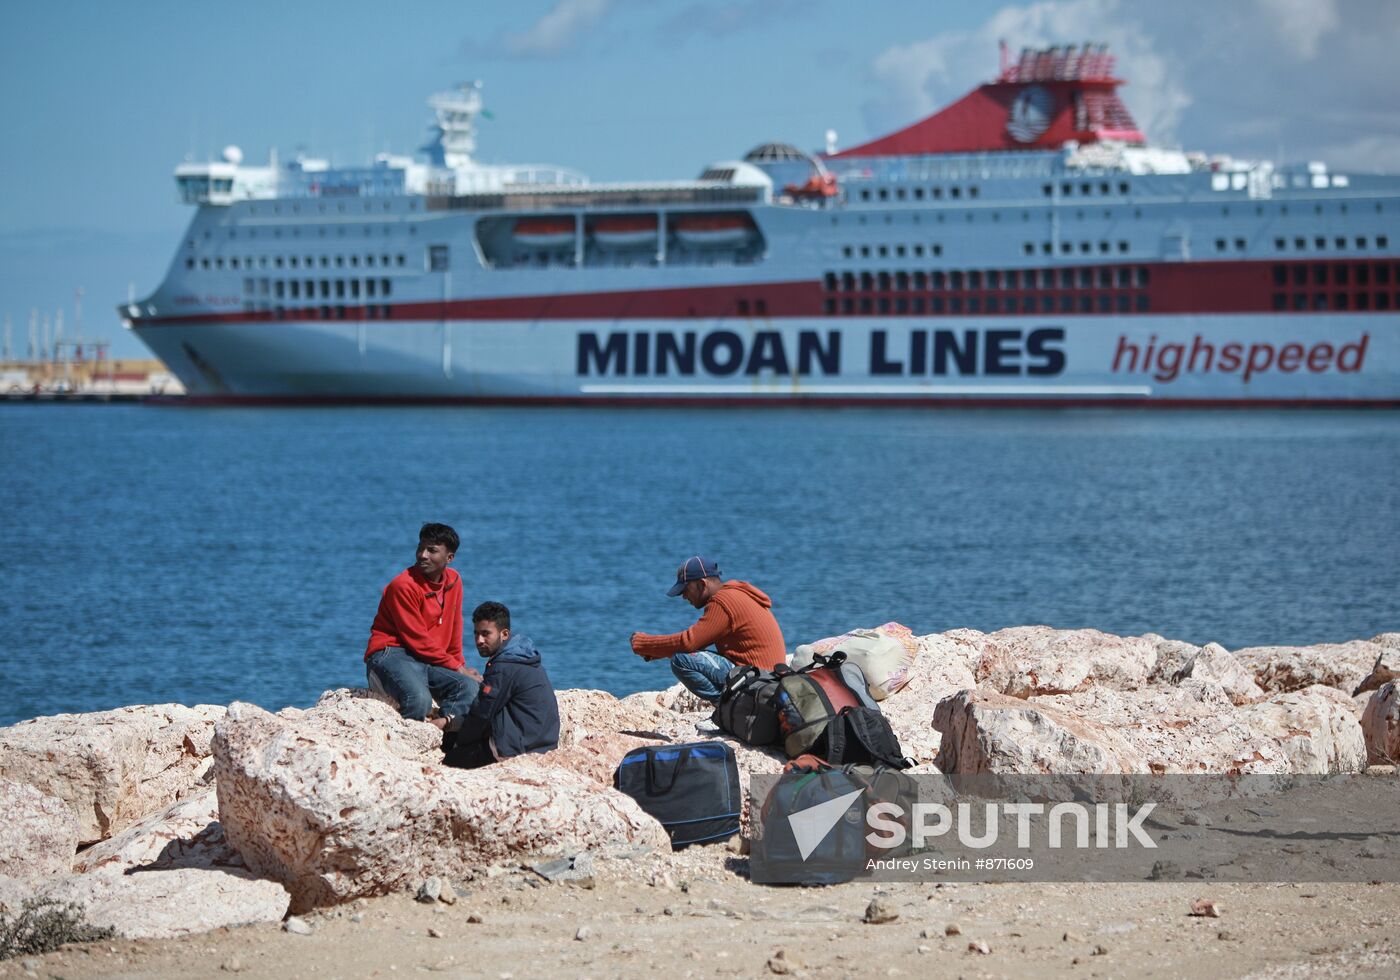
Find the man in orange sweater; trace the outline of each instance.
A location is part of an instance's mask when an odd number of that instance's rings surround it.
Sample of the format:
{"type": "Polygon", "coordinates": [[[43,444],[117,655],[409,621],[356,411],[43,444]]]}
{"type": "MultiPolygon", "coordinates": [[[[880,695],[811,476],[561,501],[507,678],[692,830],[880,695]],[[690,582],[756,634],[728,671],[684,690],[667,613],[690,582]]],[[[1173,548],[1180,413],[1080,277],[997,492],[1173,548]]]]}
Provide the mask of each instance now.
{"type": "Polygon", "coordinates": [[[697,623],[683,632],[659,636],[638,632],[631,634],[632,651],[647,660],[670,658],[672,672],[686,688],[708,702],[717,703],[729,671],[735,664],[752,665],[767,671],[786,660],[786,648],[780,628],[771,611],[772,602],[766,594],[748,582],[733,580],[722,582],[717,564],[709,558],[694,556],[681,563],[668,596],[683,596],[692,606],[705,611],[697,623]],[[704,650],[713,643],[719,654],[704,650]]]}

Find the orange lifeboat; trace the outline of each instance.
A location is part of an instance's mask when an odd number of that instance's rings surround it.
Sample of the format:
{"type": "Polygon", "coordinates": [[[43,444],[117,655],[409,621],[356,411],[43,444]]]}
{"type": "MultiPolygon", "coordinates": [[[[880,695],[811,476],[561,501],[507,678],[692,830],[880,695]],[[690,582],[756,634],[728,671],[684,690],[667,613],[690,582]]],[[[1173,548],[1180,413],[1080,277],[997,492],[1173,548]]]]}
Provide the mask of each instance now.
{"type": "Polygon", "coordinates": [[[656,215],[622,215],[601,217],[594,220],[591,225],[594,240],[602,245],[614,248],[639,248],[645,246],[654,246],[657,239],[658,222],[656,215]]]}
{"type": "Polygon", "coordinates": [[[681,242],[691,246],[704,247],[733,246],[746,243],[753,237],[755,230],[751,216],[746,213],[679,214],[670,220],[670,225],[681,242]]]}
{"type": "Polygon", "coordinates": [[[513,237],[517,243],[536,248],[544,248],[557,247],[572,244],[574,240],[575,227],[573,218],[535,217],[518,219],[513,227],[513,237]]]}
{"type": "Polygon", "coordinates": [[[823,199],[835,197],[839,194],[839,189],[836,176],[830,173],[814,173],[802,184],[790,184],[785,186],[784,192],[797,199],[823,199]]]}

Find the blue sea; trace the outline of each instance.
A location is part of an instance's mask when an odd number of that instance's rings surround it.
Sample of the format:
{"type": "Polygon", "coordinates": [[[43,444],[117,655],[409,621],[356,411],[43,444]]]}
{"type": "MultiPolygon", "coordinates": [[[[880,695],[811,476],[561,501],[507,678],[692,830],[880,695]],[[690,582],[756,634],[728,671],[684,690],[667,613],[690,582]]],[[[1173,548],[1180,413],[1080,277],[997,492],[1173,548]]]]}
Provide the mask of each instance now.
{"type": "Polygon", "coordinates": [[[895,619],[921,632],[1040,623],[1243,645],[1338,642],[1400,627],[1400,412],[1039,411],[383,409],[194,409],[163,405],[0,405],[0,496],[4,510],[0,571],[4,634],[0,725],[37,715],[151,702],[309,704],[326,688],[363,683],[363,646],[383,585],[412,561],[419,524],[452,523],[464,539],[456,560],[468,603],[502,600],[541,649],[557,687],[599,687],[618,694],[670,684],[669,670],[629,653],[630,632],[682,630],[696,613],[666,593],[678,562],[695,552],[716,557],[725,576],[750,580],[770,594],[789,645],[895,619]]]}

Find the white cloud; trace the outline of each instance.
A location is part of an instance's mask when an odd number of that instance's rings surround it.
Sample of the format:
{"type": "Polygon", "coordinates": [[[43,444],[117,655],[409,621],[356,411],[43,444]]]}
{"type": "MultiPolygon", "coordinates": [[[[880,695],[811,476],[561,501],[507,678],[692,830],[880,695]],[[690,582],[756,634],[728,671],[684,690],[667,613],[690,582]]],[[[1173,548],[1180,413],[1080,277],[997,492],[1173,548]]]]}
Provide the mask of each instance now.
{"type": "Polygon", "coordinates": [[[1259,23],[1270,26],[1279,37],[1301,60],[1313,60],[1316,56],[1323,37],[1337,28],[1340,21],[1336,0],[1256,0],[1259,23]]]}
{"type": "Polygon", "coordinates": [[[580,35],[599,22],[608,10],[612,0],[556,0],[555,5],[535,23],[523,32],[507,35],[502,44],[510,54],[520,57],[547,57],[559,54],[572,46],[580,35]]]}
{"type": "Polygon", "coordinates": [[[865,119],[872,133],[881,133],[907,124],[962,95],[995,75],[998,42],[1005,39],[1014,56],[1023,47],[1038,48],[1075,41],[1106,42],[1132,82],[1121,93],[1141,128],[1157,141],[1172,141],[1183,111],[1192,99],[1178,79],[1181,74],[1118,0],[1073,0],[1063,3],[1045,1],[1000,9],[982,25],[970,31],[948,33],[887,48],[873,59],[870,72],[885,94],[865,106],[865,119]]]}

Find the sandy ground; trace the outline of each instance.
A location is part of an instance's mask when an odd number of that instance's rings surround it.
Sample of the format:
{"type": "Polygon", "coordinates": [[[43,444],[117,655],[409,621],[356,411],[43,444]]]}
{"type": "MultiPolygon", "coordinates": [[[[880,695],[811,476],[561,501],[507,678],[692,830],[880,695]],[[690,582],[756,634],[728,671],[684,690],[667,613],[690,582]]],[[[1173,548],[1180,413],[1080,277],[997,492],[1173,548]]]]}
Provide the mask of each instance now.
{"type": "Polygon", "coordinates": [[[1400,884],[1162,884],[850,884],[820,888],[768,888],[745,880],[746,860],[717,845],[676,855],[601,863],[591,883],[550,883],[522,868],[463,884],[456,904],[421,904],[406,892],[310,914],[311,935],[295,935],[270,924],[225,930],[181,939],[108,942],[0,964],[0,977],[184,977],[238,974],[248,977],[317,978],[425,975],[501,977],[745,977],[778,973],[807,976],[1295,977],[1330,976],[1394,977],[1400,974],[1400,884]],[[886,925],[863,922],[866,907],[877,894],[899,917],[886,925]],[[1220,918],[1192,918],[1188,906],[1202,896],[1217,902],[1220,918]],[[991,952],[969,950],[979,942],[991,952]]]}

